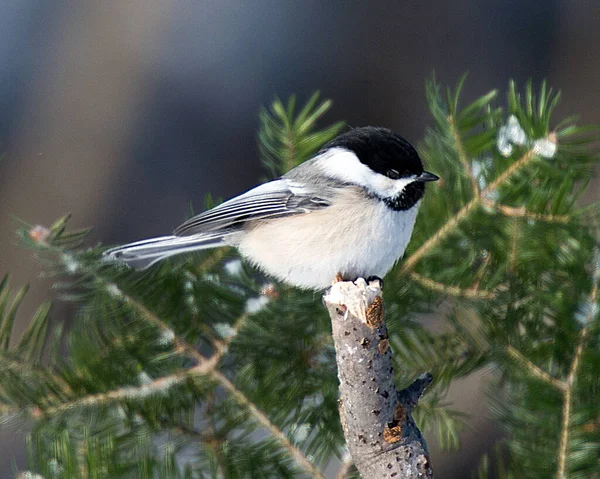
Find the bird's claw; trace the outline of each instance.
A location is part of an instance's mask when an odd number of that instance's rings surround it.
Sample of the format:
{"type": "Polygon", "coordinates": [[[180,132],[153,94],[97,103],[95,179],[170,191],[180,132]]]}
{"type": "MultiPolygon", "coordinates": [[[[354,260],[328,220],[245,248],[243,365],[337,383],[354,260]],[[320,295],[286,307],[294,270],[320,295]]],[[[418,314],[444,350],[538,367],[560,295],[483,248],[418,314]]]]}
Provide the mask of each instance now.
{"type": "Polygon", "coordinates": [[[367,285],[375,282],[379,282],[379,288],[382,289],[383,289],[384,285],[384,280],[381,278],[377,276],[370,276],[366,278],[367,285]]]}

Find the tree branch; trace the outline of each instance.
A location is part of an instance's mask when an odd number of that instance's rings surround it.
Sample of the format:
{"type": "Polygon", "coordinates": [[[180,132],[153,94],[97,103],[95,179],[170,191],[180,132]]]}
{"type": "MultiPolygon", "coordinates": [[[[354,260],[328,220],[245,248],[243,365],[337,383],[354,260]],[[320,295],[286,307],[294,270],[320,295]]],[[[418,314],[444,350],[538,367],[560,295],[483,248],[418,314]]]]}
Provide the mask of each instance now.
{"type": "Polygon", "coordinates": [[[383,303],[379,281],[368,284],[360,278],[355,282],[338,282],[323,296],[324,303],[330,313],[340,384],[340,416],[347,443],[355,465],[364,478],[424,479],[433,477],[426,444],[412,417],[412,412],[424,390],[433,381],[430,374],[423,375],[407,388],[399,392],[395,387],[391,351],[389,347],[387,328],[384,321],[383,303]]]}

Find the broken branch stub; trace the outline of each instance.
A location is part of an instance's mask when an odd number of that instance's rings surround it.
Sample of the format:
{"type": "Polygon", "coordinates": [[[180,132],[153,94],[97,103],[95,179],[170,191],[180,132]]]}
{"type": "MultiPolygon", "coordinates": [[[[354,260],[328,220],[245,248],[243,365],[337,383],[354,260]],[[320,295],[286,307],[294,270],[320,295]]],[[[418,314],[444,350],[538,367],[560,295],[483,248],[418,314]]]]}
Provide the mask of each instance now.
{"type": "Polygon", "coordinates": [[[355,465],[364,479],[377,478],[416,479],[433,478],[426,444],[412,417],[412,412],[424,390],[432,381],[431,375],[427,374],[421,376],[409,387],[401,391],[397,390],[394,383],[392,357],[384,315],[384,305],[379,281],[368,283],[360,277],[356,282],[337,282],[327,291],[323,299],[331,318],[340,386],[340,416],[347,444],[355,465]]]}

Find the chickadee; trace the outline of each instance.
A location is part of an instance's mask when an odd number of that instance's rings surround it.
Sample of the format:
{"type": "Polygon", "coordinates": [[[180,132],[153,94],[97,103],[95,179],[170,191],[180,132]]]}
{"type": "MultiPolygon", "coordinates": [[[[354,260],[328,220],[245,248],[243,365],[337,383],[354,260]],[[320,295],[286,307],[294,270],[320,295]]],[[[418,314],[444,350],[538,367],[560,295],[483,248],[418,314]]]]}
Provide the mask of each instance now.
{"type": "Polygon", "coordinates": [[[437,176],[424,170],[418,153],[407,141],[389,129],[369,126],[350,130],[329,142],[311,159],[293,169],[279,179],[263,184],[190,219],[177,228],[172,235],[145,240],[110,249],[104,253],[110,259],[122,261],[136,269],[144,269],[165,258],[182,253],[223,246],[234,246],[248,260],[269,275],[299,288],[320,290],[328,287],[338,274],[347,279],[376,276],[382,278],[403,254],[411,236],[426,182],[438,180],[437,176]]]}

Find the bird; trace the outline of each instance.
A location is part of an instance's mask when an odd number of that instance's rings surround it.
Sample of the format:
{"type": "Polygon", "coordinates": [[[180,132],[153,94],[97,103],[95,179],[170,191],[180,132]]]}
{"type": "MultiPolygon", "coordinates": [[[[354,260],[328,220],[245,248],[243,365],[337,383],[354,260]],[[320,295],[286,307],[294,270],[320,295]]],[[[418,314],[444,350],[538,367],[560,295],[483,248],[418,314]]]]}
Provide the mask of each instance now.
{"type": "Polygon", "coordinates": [[[250,263],[268,275],[282,282],[302,289],[323,290],[331,286],[334,279],[383,278],[402,256],[410,240],[420,204],[425,192],[425,184],[440,179],[435,174],[425,171],[419,154],[408,141],[388,128],[366,126],[352,128],[329,141],[310,159],[292,169],[279,178],[260,185],[191,218],[175,229],[172,235],[148,239],[109,249],[103,253],[106,260],[122,262],[135,269],[146,269],[163,259],[178,254],[217,247],[232,246],[250,263]]]}

